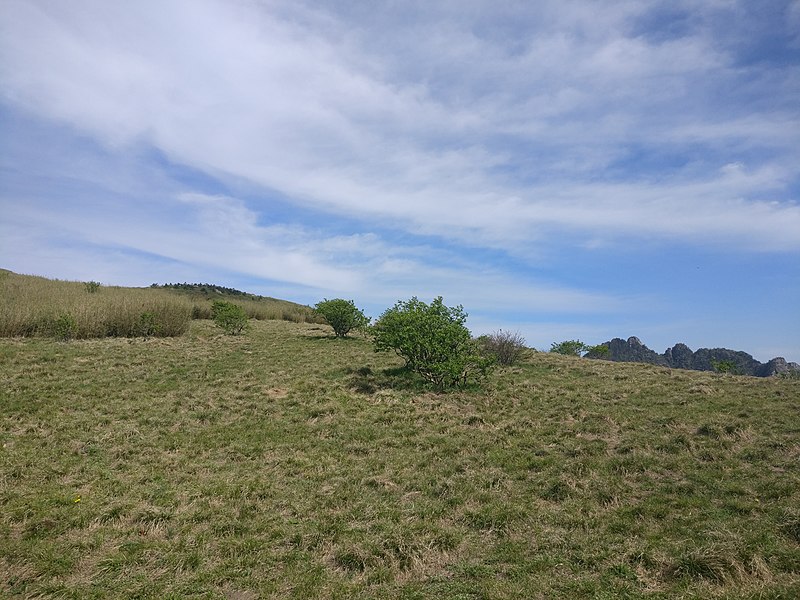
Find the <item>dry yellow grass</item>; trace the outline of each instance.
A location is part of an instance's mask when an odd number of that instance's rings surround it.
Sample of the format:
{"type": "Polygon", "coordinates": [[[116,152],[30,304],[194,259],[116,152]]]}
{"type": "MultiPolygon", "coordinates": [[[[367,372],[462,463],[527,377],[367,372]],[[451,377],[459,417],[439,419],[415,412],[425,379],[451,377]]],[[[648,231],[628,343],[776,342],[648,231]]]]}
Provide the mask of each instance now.
{"type": "Polygon", "coordinates": [[[170,336],[181,335],[187,330],[193,306],[188,300],[166,291],[134,288],[101,287],[91,294],[84,283],[53,280],[3,271],[0,275],[0,337],[57,336],[61,333],[67,333],[64,337],[81,339],[114,336],[128,337],[139,336],[170,336]],[[70,330],[60,332],[58,328],[70,330]]]}
{"type": "Polygon", "coordinates": [[[111,338],[61,343],[47,339],[0,339],[0,596],[53,598],[516,598],[793,598],[800,589],[800,477],[797,440],[800,382],[679,371],[537,353],[496,374],[483,386],[437,395],[399,368],[399,359],[375,352],[366,338],[334,339],[328,327],[277,321],[256,321],[244,336],[226,336],[210,321],[194,321],[185,336],[144,340],[111,338]]]}

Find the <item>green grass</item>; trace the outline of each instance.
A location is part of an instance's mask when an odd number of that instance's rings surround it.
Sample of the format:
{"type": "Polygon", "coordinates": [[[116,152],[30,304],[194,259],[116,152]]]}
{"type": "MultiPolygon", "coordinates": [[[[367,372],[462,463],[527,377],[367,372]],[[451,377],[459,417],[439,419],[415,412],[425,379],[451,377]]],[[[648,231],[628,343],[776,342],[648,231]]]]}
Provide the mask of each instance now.
{"type": "Polygon", "coordinates": [[[259,320],[245,336],[226,336],[209,321],[194,321],[184,337],[140,339],[111,338],[64,343],[42,338],[0,340],[0,596],[42,598],[566,598],[794,598],[800,594],[800,382],[682,371],[534,353],[517,366],[496,372],[483,387],[436,395],[399,370],[398,359],[374,352],[366,339],[334,339],[328,326],[259,320]]]}

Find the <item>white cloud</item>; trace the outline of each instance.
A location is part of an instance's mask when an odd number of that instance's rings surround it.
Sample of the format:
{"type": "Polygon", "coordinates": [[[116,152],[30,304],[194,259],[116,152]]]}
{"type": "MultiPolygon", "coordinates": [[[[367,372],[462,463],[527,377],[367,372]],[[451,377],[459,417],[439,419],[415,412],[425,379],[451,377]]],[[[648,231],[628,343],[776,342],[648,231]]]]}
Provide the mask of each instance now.
{"type": "MultiPolygon", "coordinates": [[[[58,246],[66,245],[70,255],[87,257],[105,251],[120,255],[135,253],[148,254],[156,263],[171,262],[194,266],[191,271],[226,272],[291,283],[312,288],[354,289],[359,287],[360,273],[324,260],[298,244],[287,244],[287,234],[279,228],[262,227],[257,224],[257,215],[234,198],[185,194],[174,201],[187,207],[175,221],[163,222],[149,200],[130,208],[108,205],[91,213],[76,213],[68,207],[49,207],[45,209],[33,199],[18,203],[4,221],[3,257],[10,264],[21,262],[19,258],[39,255],[42,263],[47,256],[51,261],[65,251],[58,246]]],[[[114,280],[124,278],[127,283],[141,285],[131,274],[119,274],[114,280]]],[[[3,203],[10,207],[15,201],[11,199],[3,203]]],[[[85,260],[87,270],[93,261],[85,260]]],[[[154,280],[155,273],[145,279],[154,280]]],[[[74,266],[67,271],[75,272],[74,266]]]]}
{"type": "MultiPolygon", "coordinates": [[[[75,7],[41,2],[8,2],[0,44],[0,79],[6,101],[48,118],[60,119],[118,148],[141,140],[154,145],[174,161],[221,176],[242,177],[310,207],[386,222],[418,232],[513,250],[522,241],[564,229],[593,238],[598,234],[674,237],[701,244],[710,239],[770,250],[800,249],[800,215],[779,187],[792,175],[779,171],[799,154],[788,146],[798,119],[783,112],[741,115],[729,107],[719,116],[695,105],[693,89],[717,78],[735,82],[726,54],[716,50],[701,28],[688,37],[659,42],[629,35],[629,23],[647,10],[646,2],[612,2],[602,11],[582,2],[546,3],[537,8],[509,11],[481,3],[423,10],[462,14],[459,19],[398,22],[396,35],[379,26],[380,14],[354,24],[355,14],[327,14],[317,5],[204,2],[139,3],[122,5],[88,1],[75,7]],[[605,181],[605,171],[633,145],[654,148],[691,141],[719,148],[735,134],[742,153],[754,145],[774,148],[778,157],[738,177],[720,171],[688,179],[659,175],[658,180],[605,181]],[[764,203],[757,182],[770,186],[779,204],[764,203]],[[419,32],[411,59],[402,54],[411,32],[419,32]],[[480,19],[497,10],[484,31],[479,31],[480,19]],[[514,151],[495,142],[498,135],[507,139],[514,151]],[[756,176],[763,171],[779,175],[771,181],[756,176]],[[537,161],[527,163],[528,149],[537,153],[537,161]],[[517,15],[530,29],[514,27],[517,15]],[[659,125],[650,118],[660,110],[659,125]]],[[[739,159],[724,155],[722,165],[739,159]]]]}

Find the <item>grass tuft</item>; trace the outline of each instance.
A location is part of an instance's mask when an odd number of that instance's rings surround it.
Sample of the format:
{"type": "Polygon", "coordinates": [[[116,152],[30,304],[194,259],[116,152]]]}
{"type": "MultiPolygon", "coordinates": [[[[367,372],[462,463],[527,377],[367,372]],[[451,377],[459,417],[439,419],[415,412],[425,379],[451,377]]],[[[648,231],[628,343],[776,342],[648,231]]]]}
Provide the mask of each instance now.
{"type": "Polygon", "coordinates": [[[791,540],[799,544],[800,544],[800,511],[794,510],[787,510],[781,517],[779,528],[782,534],[791,540]]]}

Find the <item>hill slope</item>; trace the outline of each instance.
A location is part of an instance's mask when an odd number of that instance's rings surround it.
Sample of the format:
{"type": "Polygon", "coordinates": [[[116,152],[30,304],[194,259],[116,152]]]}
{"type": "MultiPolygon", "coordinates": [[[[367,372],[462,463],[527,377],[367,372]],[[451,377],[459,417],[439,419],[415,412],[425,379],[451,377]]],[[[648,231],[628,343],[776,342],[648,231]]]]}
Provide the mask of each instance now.
{"type": "Polygon", "coordinates": [[[278,321],[257,322],[245,337],[222,336],[209,321],[193,321],[187,336],[147,340],[104,339],[61,343],[46,339],[0,340],[0,442],[0,592],[10,596],[95,598],[162,597],[251,598],[554,598],[797,597],[800,587],[800,445],[800,381],[738,377],[536,353],[519,366],[498,373],[484,387],[446,395],[431,394],[397,369],[399,362],[391,355],[375,354],[366,339],[333,339],[327,327],[278,321]]]}
{"type": "Polygon", "coordinates": [[[285,300],[252,294],[235,289],[213,284],[193,283],[151,285],[152,289],[163,289],[190,299],[194,305],[193,315],[197,318],[211,318],[211,303],[216,300],[222,300],[234,303],[243,307],[250,318],[261,320],[281,320],[316,323],[322,320],[311,307],[285,300]]]}
{"type": "Polygon", "coordinates": [[[93,282],[76,282],[53,280],[35,276],[23,275],[0,269],[0,337],[29,336],[50,336],[76,338],[159,336],[165,337],[181,335],[187,330],[190,319],[210,319],[213,300],[225,300],[242,306],[249,318],[260,320],[287,320],[297,322],[317,322],[321,320],[310,307],[283,300],[249,294],[228,288],[206,284],[175,284],[137,288],[114,286],[102,286],[93,282]]]}

